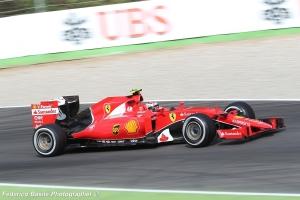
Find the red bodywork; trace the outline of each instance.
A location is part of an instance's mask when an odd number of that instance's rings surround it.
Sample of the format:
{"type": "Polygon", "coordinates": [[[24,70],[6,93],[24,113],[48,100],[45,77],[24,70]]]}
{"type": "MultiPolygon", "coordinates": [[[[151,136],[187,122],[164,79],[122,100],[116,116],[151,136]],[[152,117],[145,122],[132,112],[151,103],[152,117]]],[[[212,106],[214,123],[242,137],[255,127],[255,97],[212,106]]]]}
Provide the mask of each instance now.
{"type": "Polygon", "coordinates": [[[45,124],[47,124],[54,123],[57,117],[58,113],[58,102],[56,101],[43,101],[39,104],[33,104],[31,105],[32,115],[32,119],[33,127],[36,129],[41,126],[45,124]]]}
{"type": "MultiPolygon", "coordinates": [[[[71,134],[74,139],[110,140],[117,141],[117,140],[145,138],[149,133],[158,133],[157,142],[164,142],[173,141],[172,133],[163,131],[168,127],[174,124],[176,124],[182,127],[184,121],[189,115],[199,113],[205,114],[214,120],[216,124],[220,123],[225,124],[229,124],[232,128],[220,129],[216,131],[221,139],[239,139],[247,137],[250,137],[262,132],[278,129],[278,121],[283,125],[283,118],[280,117],[256,120],[237,116],[235,112],[227,113],[216,106],[215,108],[209,107],[192,107],[184,106],[183,102],[179,102],[179,105],[171,110],[168,108],[160,107],[156,108],[156,111],[148,110],[145,104],[142,103],[143,99],[141,93],[129,96],[108,97],[90,107],[92,116],[92,122],[83,130],[71,134]],[[155,121],[155,126],[153,126],[153,121],[155,121]]],[[[37,125],[42,125],[51,123],[55,123],[55,120],[58,115],[58,106],[57,101],[48,101],[46,102],[42,102],[39,105],[35,104],[32,105],[33,115],[32,117],[34,129],[38,127],[37,125]],[[43,115],[34,114],[34,111],[39,112],[40,107],[46,105],[49,107],[43,109],[53,110],[56,112],[43,115]],[[40,123],[35,123],[38,116],[42,116],[45,120],[40,123]]]]}

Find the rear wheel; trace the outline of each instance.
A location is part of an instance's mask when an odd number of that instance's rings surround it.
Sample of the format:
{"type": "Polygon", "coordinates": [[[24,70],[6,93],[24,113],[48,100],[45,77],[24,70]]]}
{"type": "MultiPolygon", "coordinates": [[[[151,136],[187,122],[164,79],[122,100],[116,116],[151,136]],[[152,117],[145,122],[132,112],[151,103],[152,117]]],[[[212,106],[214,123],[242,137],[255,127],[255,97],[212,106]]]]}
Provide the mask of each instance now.
{"type": "Polygon", "coordinates": [[[225,112],[230,112],[234,110],[237,111],[237,116],[240,116],[248,118],[255,119],[255,114],[251,106],[244,102],[240,102],[242,101],[238,102],[234,102],[230,104],[225,108],[225,112]]]}
{"type": "Polygon", "coordinates": [[[65,133],[61,127],[59,125],[55,124],[49,124],[40,127],[34,132],[33,137],[33,145],[36,151],[41,155],[47,157],[55,156],[59,155],[63,153],[64,149],[67,145],[67,137],[65,133]]]}
{"type": "Polygon", "coordinates": [[[212,141],[216,134],[215,124],[214,124],[213,120],[206,115],[204,114],[195,114],[188,117],[187,117],[184,123],[182,131],[183,132],[183,136],[186,142],[192,146],[195,147],[203,147],[209,145],[212,141]]]}

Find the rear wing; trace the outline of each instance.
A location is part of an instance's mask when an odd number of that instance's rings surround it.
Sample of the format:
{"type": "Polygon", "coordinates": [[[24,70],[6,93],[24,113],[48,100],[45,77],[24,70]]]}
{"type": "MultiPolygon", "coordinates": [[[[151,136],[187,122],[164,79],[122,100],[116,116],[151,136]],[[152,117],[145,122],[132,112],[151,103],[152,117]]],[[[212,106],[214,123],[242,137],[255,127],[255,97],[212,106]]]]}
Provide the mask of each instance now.
{"type": "Polygon", "coordinates": [[[59,124],[62,122],[67,122],[71,120],[78,113],[79,109],[79,98],[78,94],[73,96],[65,96],[47,101],[43,101],[38,104],[32,104],[31,106],[33,127],[36,129],[41,126],[45,124],[55,124],[53,123],[59,124]]]}
{"type": "Polygon", "coordinates": [[[59,112],[58,109],[58,101],[43,101],[39,104],[31,104],[32,118],[33,127],[36,129],[41,126],[45,124],[48,124],[55,123],[55,121],[57,117],[59,112]]]}

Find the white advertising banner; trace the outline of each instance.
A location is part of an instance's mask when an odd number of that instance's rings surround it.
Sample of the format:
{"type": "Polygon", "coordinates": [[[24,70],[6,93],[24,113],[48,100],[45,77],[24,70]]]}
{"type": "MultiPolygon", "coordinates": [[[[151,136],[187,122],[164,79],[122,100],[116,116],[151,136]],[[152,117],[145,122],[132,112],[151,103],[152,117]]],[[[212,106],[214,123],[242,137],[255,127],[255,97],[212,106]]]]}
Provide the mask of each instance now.
{"type": "Polygon", "coordinates": [[[2,18],[0,20],[0,59],[42,54],[54,53],[99,48],[125,45],[146,43],[214,35],[294,27],[300,27],[300,0],[188,0],[184,1],[180,0],[151,0],[139,2],[93,7],[25,15],[2,18]]]}

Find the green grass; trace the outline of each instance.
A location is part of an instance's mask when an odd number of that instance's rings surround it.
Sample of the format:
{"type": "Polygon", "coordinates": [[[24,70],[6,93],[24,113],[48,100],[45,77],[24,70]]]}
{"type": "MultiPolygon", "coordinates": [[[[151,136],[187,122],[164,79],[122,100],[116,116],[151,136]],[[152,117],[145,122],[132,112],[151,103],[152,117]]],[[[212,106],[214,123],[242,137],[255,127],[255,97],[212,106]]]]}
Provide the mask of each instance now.
{"type": "Polygon", "coordinates": [[[300,198],[300,197],[270,196],[229,195],[200,194],[181,194],[177,193],[141,192],[136,192],[106,191],[88,190],[56,189],[42,188],[26,187],[0,186],[0,192],[1,196],[0,199],[5,200],[21,200],[19,199],[28,200],[48,199],[55,200],[73,199],[88,200],[151,200],[186,200],[190,199],[195,200],[197,199],[202,200],[260,200],[295,200],[300,198]],[[16,197],[16,193],[17,194],[26,194],[29,196],[23,197],[16,197]],[[11,197],[5,196],[10,194],[14,192],[15,196],[11,197]],[[49,195],[37,197],[38,194],[49,195]],[[66,196],[61,196],[62,193],[66,196]],[[80,195],[86,195],[84,196],[78,196],[80,195]]]}
{"type": "Polygon", "coordinates": [[[296,27],[298,28],[293,28],[273,30],[251,32],[222,35],[211,36],[196,38],[168,41],[152,43],[133,45],[104,48],[87,50],[83,50],[70,52],[59,53],[39,55],[30,56],[0,60],[0,68],[4,68],[36,64],[59,61],[79,59],[93,57],[109,55],[125,53],[166,48],[175,47],[198,43],[215,43],[231,41],[240,40],[269,37],[287,35],[296,34],[300,34],[300,28],[296,27]]]}

